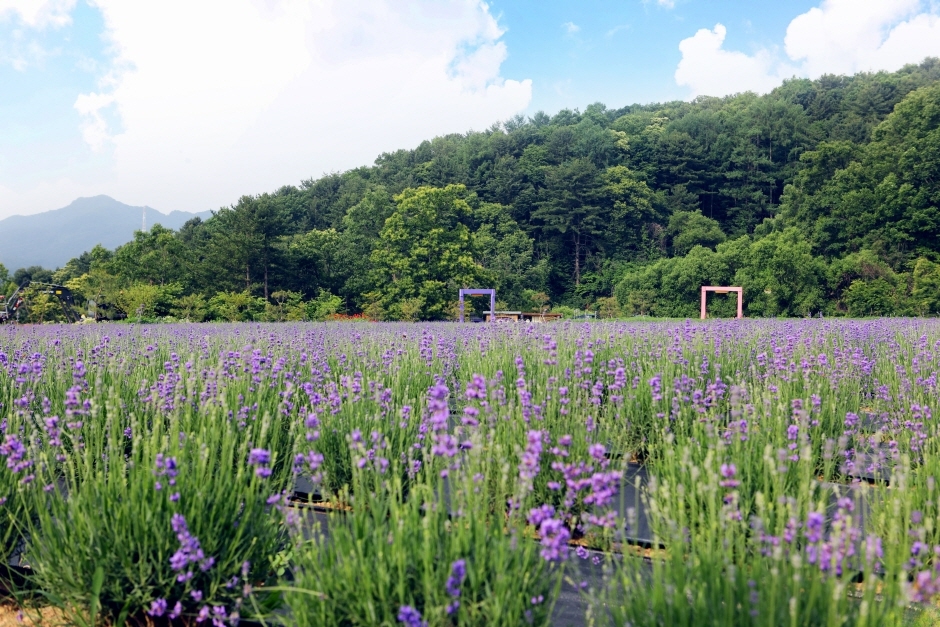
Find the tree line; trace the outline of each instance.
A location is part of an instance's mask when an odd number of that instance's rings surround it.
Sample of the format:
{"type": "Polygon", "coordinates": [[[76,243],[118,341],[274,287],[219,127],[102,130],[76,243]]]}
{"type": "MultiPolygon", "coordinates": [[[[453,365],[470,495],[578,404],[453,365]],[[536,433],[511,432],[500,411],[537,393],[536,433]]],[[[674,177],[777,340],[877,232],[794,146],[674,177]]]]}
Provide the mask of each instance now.
{"type": "MultiPolygon", "coordinates": [[[[93,301],[99,314],[153,319],[294,320],[360,315],[373,319],[448,319],[455,315],[459,287],[495,287],[501,308],[593,309],[604,315],[696,316],[701,284],[743,285],[746,316],[866,315],[927,315],[940,313],[940,62],[931,58],[898,71],[788,80],[772,92],[610,109],[599,103],[580,110],[516,117],[484,131],[435,137],[413,149],[381,154],[372,166],[331,174],[256,196],[245,196],[206,220],[194,219],[175,232],[157,225],[114,250],[96,247],[57,269],[0,269],[6,292],[31,277],[70,286],[82,302],[93,301]]],[[[733,312],[734,301],[717,296],[712,306],[717,316],[733,312]]]]}

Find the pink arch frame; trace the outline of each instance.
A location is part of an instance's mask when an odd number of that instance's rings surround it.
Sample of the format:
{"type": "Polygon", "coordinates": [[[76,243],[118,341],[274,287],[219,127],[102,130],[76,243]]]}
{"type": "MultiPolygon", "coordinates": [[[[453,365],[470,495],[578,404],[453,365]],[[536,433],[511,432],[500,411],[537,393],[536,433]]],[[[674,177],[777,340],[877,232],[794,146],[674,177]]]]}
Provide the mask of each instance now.
{"type": "Polygon", "coordinates": [[[737,319],[743,318],[743,287],[709,286],[703,286],[701,289],[701,298],[700,319],[706,319],[706,296],[707,292],[725,293],[734,292],[737,294],[737,319]]]}

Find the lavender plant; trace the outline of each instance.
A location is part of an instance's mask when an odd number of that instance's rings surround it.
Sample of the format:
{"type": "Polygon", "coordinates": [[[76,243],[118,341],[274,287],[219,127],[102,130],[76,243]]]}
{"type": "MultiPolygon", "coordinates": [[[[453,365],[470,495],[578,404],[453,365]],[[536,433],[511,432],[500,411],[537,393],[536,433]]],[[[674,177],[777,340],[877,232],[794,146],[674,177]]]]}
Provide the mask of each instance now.
{"type": "Polygon", "coordinates": [[[58,466],[44,462],[36,483],[47,487],[31,493],[36,520],[27,527],[29,542],[25,556],[34,582],[50,602],[64,610],[74,624],[93,625],[104,617],[122,625],[129,616],[210,618],[217,624],[237,624],[240,616],[255,611],[243,602],[254,586],[270,578],[270,558],[284,546],[285,531],[270,510],[271,500],[279,500],[287,485],[284,477],[278,478],[270,468],[276,460],[264,446],[274,448],[280,434],[274,429],[260,429],[260,437],[251,444],[239,434],[236,425],[209,417],[185,419],[174,417],[126,432],[110,416],[120,414],[112,404],[105,413],[93,411],[89,419],[104,424],[103,435],[90,439],[58,466]]]}
{"type": "Polygon", "coordinates": [[[937,406],[940,327],[935,320],[744,321],[524,325],[372,324],[125,325],[0,327],[0,486],[1,558],[29,539],[26,558],[43,593],[81,619],[147,612],[163,621],[177,614],[223,623],[247,612],[244,583],[258,584],[277,569],[290,610],[315,622],[345,603],[356,616],[396,624],[471,624],[482,620],[547,621],[560,567],[578,543],[620,555],[596,589],[608,589],[592,617],[636,624],[831,624],[840,614],[851,624],[892,624],[931,602],[938,594],[937,406]],[[280,521],[293,511],[284,493],[299,473],[349,514],[334,516],[312,542],[286,545],[280,521]],[[650,483],[639,483],[637,502],[620,504],[627,460],[641,464],[650,483]],[[643,562],[629,543],[640,517],[657,539],[643,562]],[[355,550],[375,568],[348,558],[355,550]],[[526,568],[546,580],[525,579],[526,568]]]}

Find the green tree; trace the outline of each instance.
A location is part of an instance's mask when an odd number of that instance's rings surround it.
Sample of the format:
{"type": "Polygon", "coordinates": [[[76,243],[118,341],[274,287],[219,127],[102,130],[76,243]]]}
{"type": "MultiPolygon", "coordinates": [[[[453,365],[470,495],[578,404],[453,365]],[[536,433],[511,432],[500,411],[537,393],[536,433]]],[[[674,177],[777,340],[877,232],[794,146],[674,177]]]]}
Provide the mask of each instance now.
{"type": "Polygon", "coordinates": [[[604,207],[601,196],[601,185],[595,165],[587,158],[577,158],[565,162],[557,166],[545,168],[543,189],[536,210],[532,216],[533,221],[538,224],[544,237],[555,240],[559,249],[565,250],[572,263],[574,285],[579,286],[581,279],[582,266],[585,256],[596,249],[609,225],[610,209],[604,207]]]}
{"type": "MultiPolygon", "coordinates": [[[[298,292],[314,294],[323,289],[336,291],[343,286],[350,269],[343,263],[346,259],[343,237],[333,228],[324,230],[311,230],[306,233],[283,237],[279,244],[283,267],[291,269],[291,279],[284,282],[298,292]]],[[[368,271],[368,267],[363,267],[361,260],[355,267],[361,271],[368,271]]],[[[368,261],[368,250],[365,254],[368,261]]]]}
{"type": "Polygon", "coordinates": [[[854,317],[873,316],[904,315],[906,307],[906,291],[903,283],[892,281],[885,277],[880,277],[870,280],[864,280],[858,279],[852,282],[843,297],[848,309],[848,314],[854,317]]]}
{"type": "Polygon", "coordinates": [[[12,280],[18,287],[32,281],[40,283],[52,283],[53,272],[40,266],[29,266],[31,267],[17,269],[13,275],[12,280]]]}
{"type": "Polygon", "coordinates": [[[474,237],[470,228],[473,218],[473,210],[468,201],[473,199],[464,185],[450,185],[444,188],[420,187],[416,189],[407,189],[395,198],[396,210],[386,221],[371,257],[375,270],[380,302],[383,309],[396,319],[403,316],[402,303],[418,298],[423,300],[422,317],[428,319],[444,319],[448,302],[459,287],[472,287],[488,275],[474,259],[474,237]]]}
{"type": "Polygon", "coordinates": [[[385,187],[379,186],[367,191],[359,202],[350,208],[341,220],[340,239],[337,245],[336,263],[343,269],[343,284],[333,291],[344,297],[346,301],[360,307],[364,304],[362,295],[375,289],[372,270],[371,253],[376,246],[385,223],[395,210],[395,203],[385,187]]]}
{"type": "Polygon", "coordinates": [[[603,193],[611,208],[604,241],[609,255],[622,258],[636,256],[643,248],[643,235],[649,225],[661,219],[655,205],[655,195],[644,180],[635,172],[622,165],[607,168],[603,176],[603,193]]]}
{"type": "Polygon", "coordinates": [[[766,237],[750,242],[745,238],[719,245],[718,251],[735,270],[734,283],[743,287],[746,306],[749,315],[778,316],[806,316],[823,309],[826,266],[823,260],[813,256],[811,244],[795,228],[772,233],[766,237]]]}
{"type": "Polygon", "coordinates": [[[187,263],[185,257],[186,250],[184,244],[178,239],[173,231],[156,224],[148,231],[136,231],[132,241],[116,249],[109,265],[112,271],[126,281],[133,282],[143,282],[158,285],[166,285],[172,283],[181,283],[185,280],[187,263]]]}
{"type": "Polygon", "coordinates": [[[940,314],[940,265],[932,262],[925,258],[919,258],[915,264],[913,272],[913,282],[912,297],[916,311],[919,315],[940,314]]]}
{"type": "Polygon", "coordinates": [[[0,296],[6,296],[8,289],[8,284],[10,280],[9,272],[5,266],[0,262],[0,296]]]}
{"type": "Polygon", "coordinates": [[[490,278],[489,287],[496,289],[498,297],[512,308],[524,308],[529,306],[525,295],[526,290],[542,291],[546,289],[550,269],[548,260],[537,256],[534,242],[511,217],[507,208],[497,204],[483,203],[474,213],[479,226],[473,234],[474,257],[490,278]]]}
{"type": "Polygon", "coordinates": [[[268,299],[270,271],[275,260],[278,239],[285,234],[284,216],[279,203],[267,193],[257,197],[243,196],[232,208],[223,208],[214,214],[207,253],[207,262],[222,270],[229,279],[228,284],[233,287],[235,276],[242,274],[245,290],[251,292],[253,277],[260,273],[264,298],[268,299]]]}
{"type": "Polygon", "coordinates": [[[284,290],[280,290],[272,293],[270,302],[265,304],[264,320],[273,322],[296,321],[307,320],[307,309],[301,293],[284,290]]]}
{"type": "Polygon", "coordinates": [[[42,323],[48,321],[53,321],[60,318],[61,305],[57,298],[40,289],[35,287],[30,287],[23,294],[24,301],[26,301],[25,314],[26,312],[25,321],[33,323],[42,323]]]}
{"type": "Polygon", "coordinates": [[[692,212],[681,211],[673,213],[670,217],[666,231],[671,237],[673,254],[678,255],[685,255],[695,246],[702,246],[712,248],[725,241],[726,237],[717,221],[702,215],[701,211],[697,210],[692,212]]]}

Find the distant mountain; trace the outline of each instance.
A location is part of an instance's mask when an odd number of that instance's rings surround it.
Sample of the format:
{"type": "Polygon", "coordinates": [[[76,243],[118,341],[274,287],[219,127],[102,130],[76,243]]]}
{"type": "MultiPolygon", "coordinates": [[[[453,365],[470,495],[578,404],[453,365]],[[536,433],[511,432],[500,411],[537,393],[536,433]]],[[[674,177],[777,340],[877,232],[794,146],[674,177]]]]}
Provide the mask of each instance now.
{"type": "Polygon", "coordinates": [[[167,215],[148,207],[129,206],[104,195],[76,199],[65,208],[27,216],[13,216],[0,221],[0,262],[11,272],[19,268],[37,265],[52,269],[63,266],[67,261],[100,244],[111,250],[133,239],[134,232],[141,229],[144,212],[148,229],[158,223],[167,228],[178,229],[193,217],[208,218],[212,212],[191,213],[175,211],[167,215]]]}

